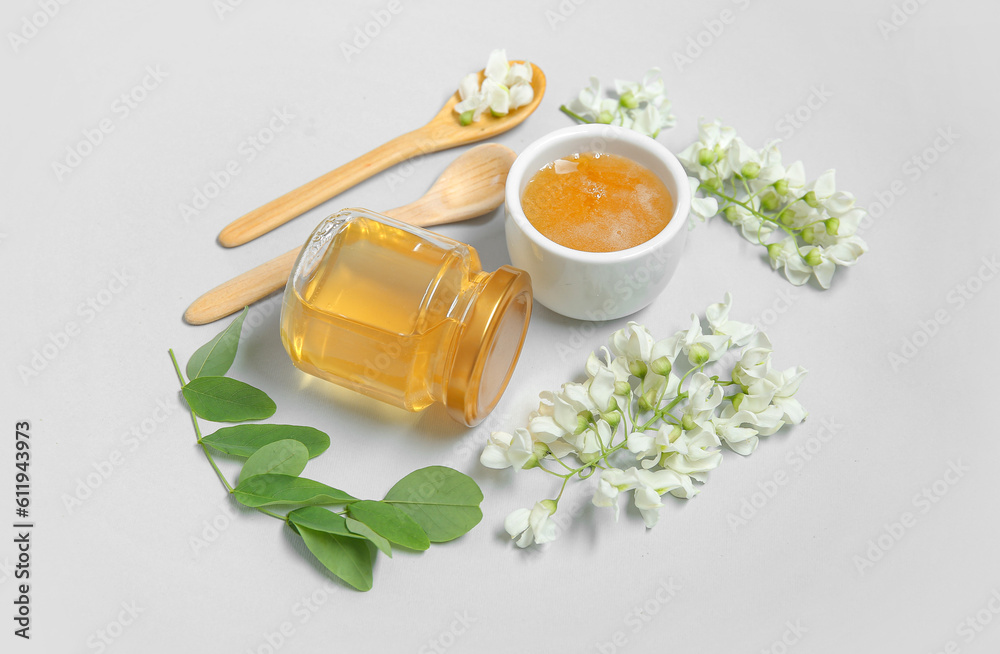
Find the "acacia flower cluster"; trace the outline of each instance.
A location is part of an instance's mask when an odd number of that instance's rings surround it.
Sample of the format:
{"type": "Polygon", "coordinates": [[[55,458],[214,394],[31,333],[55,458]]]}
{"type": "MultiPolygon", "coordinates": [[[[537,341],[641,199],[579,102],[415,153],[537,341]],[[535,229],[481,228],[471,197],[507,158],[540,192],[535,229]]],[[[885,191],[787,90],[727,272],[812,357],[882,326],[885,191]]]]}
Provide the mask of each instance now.
{"type": "Polygon", "coordinates": [[[455,105],[454,109],[460,116],[460,123],[465,126],[477,121],[483,112],[488,109],[494,117],[506,115],[513,110],[530,103],[534,98],[534,91],[531,85],[533,69],[529,62],[510,64],[504,49],[496,49],[490,53],[484,73],[485,77],[481,85],[479,81],[479,73],[470,73],[463,78],[459,85],[460,102],[455,105]]]}
{"type": "Polygon", "coordinates": [[[613,93],[602,93],[600,81],[595,77],[590,77],[590,85],[582,90],[577,97],[567,105],[561,105],[560,110],[580,122],[618,125],[655,138],[663,128],[673,127],[677,122],[671,111],[671,102],[666,98],[665,87],[658,68],[652,68],[637,82],[615,80],[613,93]]]}
{"type": "Polygon", "coordinates": [[[755,451],[760,437],[773,434],[784,425],[801,423],[807,413],[794,396],[807,370],[798,367],[781,370],[771,366],[772,348],[766,336],[752,325],[729,319],[732,296],[727,292],[724,301],[707,307],[706,325],[693,314],[689,328],[657,341],[647,328],[632,321],[611,335],[608,346],[589,356],[586,363],[587,381],[564,384],[559,392],[543,392],[538,410],[529,415],[527,427],[492,434],[481,456],[481,463],[489,468],[538,469],[563,481],[557,496],[514,511],[505,519],[505,529],[521,548],[555,539],[555,527],[551,519],[569,481],[599,474],[592,504],[613,509],[617,520],[620,495],[630,491],[647,527],[656,525],[664,494],[687,499],[698,493],[707,476],[721,461],[723,446],[745,456],[755,451]],[[708,374],[732,348],[741,350],[725,375],[708,374]]]}
{"type": "Polygon", "coordinates": [[[688,172],[692,193],[691,212],[693,217],[705,220],[719,213],[738,229],[746,240],[765,247],[773,270],[781,269],[792,284],[803,285],[814,275],[821,288],[828,289],[837,266],[852,266],[869,247],[856,233],[865,211],[856,206],[854,194],[836,189],[834,169],[828,170],[814,180],[807,182],[802,161],[783,166],[777,140],[769,143],[760,151],[750,148],[731,127],[724,127],[717,121],[700,123],[698,140],[677,155],[688,172]],[[704,196],[696,197],[695,192],[700,190],[704,196]],[[781,236],[779,240],[771,240],[772,235],[781,236]]]}

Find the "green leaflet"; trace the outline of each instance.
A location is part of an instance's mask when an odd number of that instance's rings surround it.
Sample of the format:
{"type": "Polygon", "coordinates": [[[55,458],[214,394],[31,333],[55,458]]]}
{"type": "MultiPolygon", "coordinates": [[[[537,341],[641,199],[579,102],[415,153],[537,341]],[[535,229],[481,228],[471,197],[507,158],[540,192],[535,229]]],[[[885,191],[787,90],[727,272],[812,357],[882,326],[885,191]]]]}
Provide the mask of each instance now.
{"type": "Polygon", "coordinates": [[[455,539],[470,530],[482,520],[482,514],[479,505],[483,498],[480,488],[470,477],[450,468],[439,466],[431,466],[414,471],[395,484],[385,496],[384,502],[393,504],[408,515],[423,528],[431,542],[443,542],[455,539]]]}
{"type": "Polygon", "coordinates": [[[298,476],[304,469],[309,458],[307,448],[297,440],[286,439],[271,443],[262,447],[249,457],[242,468],[239,478],[241,481],[256,475],[269,474],[277,474],[293,476],[298,476]]]}
{"type": "Polygon", "coordinates": [[[369,540],[381,551],[391,558],[391,547],[388,541],[363,524],[324,508],[312,506],[314,507],[304,507],[291,512],[287,516],[288,520],[294,530],[302,526],[313,530],[342,536],[369,540]]]}
{"type": "Polygon", "coordinates": [[[272,416],[276,409],[276,404],[263,392],[250,385],[231,378],[218,376],[203,376],[190,381],[182,388],[182,392],[191,409],[201,418],[218,422],[238,422],[248,420],[259,420],[272,416]]]}
{"type": "Polygon", "coordinates": [[[246,306],[236,319],[210,341],[201,347],[192,355],[187,364],[186,370],[189,380],[204,376],[221,376],[226,374],[234,361],[239,343],[243,323],[248,313],[246,306]]]}
{"type": "Polygon", "coordinates": [[[378,549],[391,558],[392,556],[392,550],[389,541],[373,531],[370,527],[348,516],[345,520],[346,527],[353,533],[365,537],[374,544],[378,549]]]}
{"type": "Polygon", "coordinates": [[[429,547],[430,543],[427,535],[418,523],[405,512],[391,504],[371,500],[355,502],[348,506],[348,511],[352,518],[366,525],[379,535],[391,542],[404,547],[415,550],[425,550],[429,547]]]}
{"type": "Polygon", "coordinates": [[[323,432],[311,427],[275,424],[248,424],[223,427],[199,441],[221,452],[237,456],[248,457],[265,445],[285,439],[292,439],[301,442],[308,450],[309,458],[314,458],[327,450],[330,444],[330,437],[323,432]]]}
{"type": "Polygon", "coordinates": [[[283,474],[261,474],[240,481],[233,491],[233,495],[240,503],[253,508],[272,505],[290,504],[315,505],[347,504],[358,499],[339,490],[313,480],[283,474]]]}
{"type": "Polygon", "coordinates": [[[310,551],[330,572],[358,590],[365,591],[372,589],[373,579],[372,569],[373,563],[372,550],[366,540],[342,536],[315,530],[299,525],[296,530],[310,551]]]}

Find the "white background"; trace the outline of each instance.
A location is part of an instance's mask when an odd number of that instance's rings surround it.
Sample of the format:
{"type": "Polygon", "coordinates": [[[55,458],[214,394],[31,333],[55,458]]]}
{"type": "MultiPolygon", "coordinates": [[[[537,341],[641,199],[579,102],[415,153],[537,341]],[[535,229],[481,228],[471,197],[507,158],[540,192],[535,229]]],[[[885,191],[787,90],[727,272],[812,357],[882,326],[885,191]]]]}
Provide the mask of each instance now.
{"type": "MultiPolygon", "coordinates": [[[[66,3],[27,43],[0,45],[4,85],[0,262],[5,283],[0,464],[0,598],[5,652],[269,652],[351,651],[568,652],[944,651],[994,652],[1000,644],[997,502],[995,401],[998,281],[970,282],[1000,247],[995,209],[997,7],[987,2],[630,2],[401,2],[401,11],[350,61],[342,49],[387,3],[275,2],[248,0],[221,15],[209,0],[161,2],[66,3]],[[346,205],[385,210],[419,197],[458,151],[441,152],[381,174],[257,241],[230,251],[214,242],[219,229],[236,217],[430,119],[466,73],[481,67],[494,46],[537,63],[547,74],[548,91],[535,116],[497,140],[518,151],[538,136],[572,123],[558,111],[594,74],[607,84],[660,65],[679,123],[658,139],[677,152],[694,138],[699,117],[720,117],[754,146],[783,135],[785,160],[803,159],[810,177],[836,167],[838,183],[879,214],[864,232],[872,251],[825,290],[792,287],[722,220],[693,230],[678,274],[657,302],[634,317],[662,337],[686,325],[688,315],[734,292],[734,318],[766,323],[779,367],[801,364],[810,370],[799,397],[811,413],[807,423],[765,439],[751,458],[728,453],[697,499],[669,501],[658,527],[648,532],[632,508],[615,524],[611,512],[588,507],[589,485],[568,496],[581,513],[543,551],[517,551],[501,529],[505,514],[556,492],[545,474],[486,471],[477,458],[489,430],[522,426],[540,391],[579,377],[586,354],[626,321],[587,325],[536,307],[521,362],[497,411],[476,430],[465,430],[437,409],[411,416],[309,379],[290,365],[277,335],[278,296],[254,307],[232,375],[266,389],[280,407],[273,421],[316,426],[331,433],[333,445],[306,473],[357,495],[378,497],[405,473],[426,465],[446,463],[474,476],[485,492],[484,520],[456,542],[377,561],[374,590],[361,594],[327,577],[285,528],[266,516],[233,507],[197,446],[166,351],[173,346],[182,362],[221,327],[186,326],[181,312],[202,291],[302,242],[318,219],[346,205]],[[33,422],[32,641],[13,638],[13,425],[19,419],[33,422]],[[232,159],[241,171],[198,215],[186,220],[180,209],[232,159]],[[105,118],[114,128],[71,172],[58,176],[52,166],[105,118]],[[251,162],[240,148],[283,107],[295,118],[251,162]],[[115,101],[142,83],[148,66],[167,75],[127,117],[115,101]],[[36,375],[22,372],[53,341],[64,344],[36,375]],[[121,631],[115,626],[124,603],[142,612],[121,631]],[[751,501],[760,506],[744,525],[732,522],[751,501]],[[214,542],[196,552],[191,542],[208,533],[214,542]],[[110,300],[99,313],[85,309],[97,297],[110,300]],[[300,603],[312,595],[321,602],[313,612],[300,603]],[[118,637],[98,647],[100,629],[118,637]],[[60,337],[72,321],[79,333],[60,337]]],[[[439,230],[476,246],[489,270],[508,262],[500,213],[439,230]]],[[[20,32],[42,3],[9,0],[0,15],[3,34],[20,32]]],[[[232,478],[239,463],[222,460],[232,478]]]]}

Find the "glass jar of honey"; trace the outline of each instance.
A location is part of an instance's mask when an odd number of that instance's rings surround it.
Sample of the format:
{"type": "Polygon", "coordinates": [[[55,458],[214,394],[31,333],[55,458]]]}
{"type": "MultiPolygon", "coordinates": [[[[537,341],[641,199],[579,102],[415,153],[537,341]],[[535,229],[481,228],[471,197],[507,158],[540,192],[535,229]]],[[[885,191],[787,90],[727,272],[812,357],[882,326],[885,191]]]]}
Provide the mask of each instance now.
{"type": "Polygon", "coordinates": [[[474,427],[494,408],[509,381],[521,349],[531,314],[532,294],[528,273],[506,265],[491,273],[483,272],[477,252],[470,246],[367,210],[347,209],[325,219],[312,234],[297,259],[284,293],[280,331],[284,346],[295,366],[310,374],[411,411],[419,411],[436,402],[444,404],[452,418],[474,427]]]}

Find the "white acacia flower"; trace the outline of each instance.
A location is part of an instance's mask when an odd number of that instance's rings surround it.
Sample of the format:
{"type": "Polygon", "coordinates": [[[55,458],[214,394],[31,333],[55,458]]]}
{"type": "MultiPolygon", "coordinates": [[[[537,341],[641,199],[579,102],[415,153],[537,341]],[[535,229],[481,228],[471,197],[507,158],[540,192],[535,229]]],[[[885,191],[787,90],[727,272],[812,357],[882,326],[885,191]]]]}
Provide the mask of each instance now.
{"type": "Polygon", "coordinates": [[[755,415],[743,409],[736,411],[730,403],[722,412],[720,416],[711,420],[712,427],[719,438],[723,441],[733,450],[742,455],[749,455],[755,450],[758,444],[757,430],[752,427],[744,427],[748,424],[755,425],[756,421],[755,415]]]}
{"type": "Polygon", "coordinates": [[[699,180],[693,177],[688,177],[691,198],[690,207],[692,226],[695,218],[704,221],[718,213],[719,208],[717,199],[709,196],[703,197],[696,195],[700,186],[699,180]]]}
{"type": "Polygon", "coordinates": [[[620,511],[618,499],[620,493],[635,488],[638,482],[636,475],[636,468],[632,467],[624,471],[616,468],[609,468],[602,471],[598,483],[592,502],[597,507],[613,507],[615,511],[615,519],[618,520],[620,511]]]}
{"type": "Polygon", "coordinates": [[[742,237],[752,243],[757,244],[761,242],[774,231],[775,227],[772,222],[762,220],[758,215],[739,205],[731,204],[725,208],[724,215],[727,221],[740,229],[742,237]]]}
{"type": "Polygon", "coordinates": [[[516,470],[521,470],[533,455],[533,441],[527,429],[517,427],[513,434],[500,431],[496,431],[491,434],[488,442],[481,455],[480,461],[484,466],[495,469],[504,469],[511,466],[516,470]]]}
{"type": "Polygon", "coordinates": [[[772,269],[783,268],[786,278],[793,284],[797,286],[805,284],[813,274],[812,267],[807,264],[798,250],[797,243],[795,237],[790,235],[781,241],[768,245],[768,254],[772,269]]]}
{"type": "Polygon", "coordinates": [[[808,415],[798,400],[793,397],[798,390],[802,380],[807,373],[806,369],[799,366],[782,371],[772,370],[766,379],[776,387],[772,401],[773,406],[779,407],[783,412],[782,420],[791,424],[798,424],[808,415]]]}
{"type": "Polygon", "coordinates": [[[853,266],[859,257],[867,251],[867,245],[863,239],[855,235],[850,237],[840,238],[832,245],[814,247],[820,262],[812,267],[812,271],[821,287],[825,289],[829,288],[833,276],[838,266],[853,266]]]}
{"type": "Polygon", "coordinates": [[[589,354],[585,367],[588,376],[592,377],[596,377],[601,370],[606,370],[612,373],[616,382],[628,382],[630,377],[627,360],[623,357],[618,357],[612,358],[610,351],[607,347],[602,346],[599,351],[603,353],[604,357],[602,361],[594,351],[589,354]]]}
{"type": "Polygon", "coordinates": [[[533,543],[543,544],[554,540],[556,536],[556,525],[548,519],[554,513],[555,503],[550,500],[544,500],[536,503],[532,509],[518,509],[510,513],[506,518],[504,524],[506,530],[518,547],[524,548],[529,546],[533,543]]]}
{"type": "Polygon", "coordinates": [[[726,335],[730,337],[732,347],[744,347],[750,340],[756,331],[756,327],[751,324],[730,320],[729,315],[732,303],[732,294],[726,291],[723,302],[710,305],[706,310],[706,317],[714,335],[726,335]]]}
{"type": "Polygon", "coordinates": [[[667,356],[672,362],[681,353],[685,354],[692,365],[697,365],[717,361],[728,350],[730,339],[729,335],[707,335],[703,333],[701,324],[696,314],[691,314],[691,325],[687,331],[681,331],[664,340],[663,345],[657,344],[662,356],[667,356]]]}
{"type": "Polygon", "coordinates": [[[723,391],[709,376],[701,372],[692,374],[688,387],[688,403],[684,415],[689,416],[694,423],[698,424],[710,418],[721,403],[723,398],[723,391]]]}
{"type": "Polygon", "coordinates": [[[624,357],[628,363],[635,361],[649,361],[655,340],[647,328],[631,320],[625,327],[613,333],[609,341],[611,353],[616,357],[624,357]]]}
{"type": "Polygon", "coordinates": [[[777,388],[771,380],[766,378],[755,381],[749,385],[739,406],[739,410],[753,414],[753,424],[759,435],[765,436],[775,433],[786,423],[783,419],[784,409],[773,404],[774,398],[777,388]]]}
{"type": "Polygon", "coordinates": [[[454,111],[460,114],[472,111],[472,122],[477,120],[487,108],[496,116],[502,116],[519,107],[530,103],[534,97],[534,92],[530,84],[534,68],[528,63],[510,65],[505,49],[495,49],[490,54],[484,72],[484,79],[481,86],[476,72],[467,75],[460,81],[459,88],[460,101],[455,106],[454,111]]]}
{"type": "Polygon", "coordinates": [[[772,352],[772,345],[764,332],[758,331],[752,338],[741,353],[741,358],[734,366],[731,377],[733,381],[740,385],[745,391],[748,387],[757,380],[765,378],[770,370],[770,359],[772,352]]]}
{"type": "Polygon", "coordinates": [[[682,475],[686,475],[695,480],[703,482],[707,479],[707,472],[715,469],[721,461],[722,452],[718,449],[721,443],[717,435],[711,429],[697,428],[684,432],[668,446],[668,450],[661,459],[662,466],[682,475]]]}
{"type": "Polygon", "coordinates": [[[659,521],[659,510],[663,505],[661,498],[663,494],[669,492],[678,496],[688,498],[693,496],[696,492],[689,478],[666,468],[658,471],[642,470],[636,470],[637,485],[634,492],[634,501],[642,516],[647,528],[652,528],[659,521]]]}
{"type": "Polygon", "coordinates": [[[728,127],[723,127],[720,121],[716,120],[711,122],[702,121],[699,125],[698,140],[689,146],[677,155],[679,159],[687,170],[703,182],[717,177],[724,181],[732,177],[733,172],[728,159],[728,151],[736,135],[735,129],[728,127]]]}

